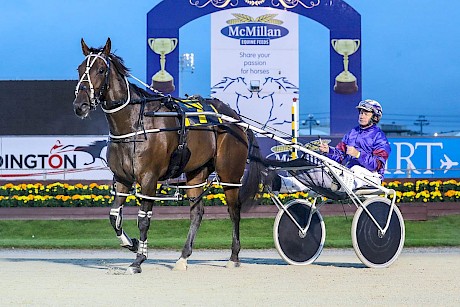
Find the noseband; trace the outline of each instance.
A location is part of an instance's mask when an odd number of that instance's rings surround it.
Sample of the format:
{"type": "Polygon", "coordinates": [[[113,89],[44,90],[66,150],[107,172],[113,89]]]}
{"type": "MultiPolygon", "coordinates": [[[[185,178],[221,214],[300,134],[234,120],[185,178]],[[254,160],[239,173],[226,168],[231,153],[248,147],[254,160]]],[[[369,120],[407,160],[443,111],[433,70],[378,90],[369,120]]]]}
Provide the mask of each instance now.
{"type": "MultiPolygon", "coordinates": [[[[86,82],[90,85],[89,86],[90,109],[92,110],[96,109],[99,104],[101,104],[101,98],[103,95],[105,90],[108,89],[109,85],[110,63],[110,59],[104,57],[101,52],[95,54],[91,53],[86,56],[86,67],[84,72],[76,86],[75,93],[76,98],[80,90],[88,91],[86,87],[81,83],[86,82]],[[104,78],[104,83],[100,88],[97,97],[95,94],[94,86],[93,86],[90,75],[90,71],[97,59],[101,59],[105,63],[107,67],[104,78]]],[[[122,109],[129,104],[130,100],[130,90],[129,83],[126,76],[124,76],[125,81],[127,88],[127,98],[125,102],[117,108],[111,109],[106,109],[101,106],[101,109],[106,113],[114,113],[122,109]]]]}

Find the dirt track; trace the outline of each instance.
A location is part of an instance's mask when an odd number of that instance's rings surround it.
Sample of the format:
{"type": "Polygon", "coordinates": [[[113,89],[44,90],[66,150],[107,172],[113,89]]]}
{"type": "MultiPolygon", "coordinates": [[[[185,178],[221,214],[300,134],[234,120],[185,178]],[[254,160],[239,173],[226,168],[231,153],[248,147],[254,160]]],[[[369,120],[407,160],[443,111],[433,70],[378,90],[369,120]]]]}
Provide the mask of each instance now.
{"type": "Polygon", "coordinates": [[[195,251],[191,258],[187,272],[171,271],[172,266],[180,253],[176,251],[151,251],[140,275],[123,275],[123,270],[132,262],[134,254],[124,250],[86,251],[64,250],[55,251],[39,250],[0,250],[0,294],[2,306],[32,305],[41,306],[59,305],[74,306],[125,306],[129,305],[168,306],[257,306],[354,305],[363,305],[460,306],[460,295],[458,289],[460,282],[460,248],[447,249],[405,249],[399,258],[391,267],[384,269],[371,269],[364,267],[351,249],[341,250],[326,249],[314,264],[302,267],[285,264],[274,250],[245,250],[241,251],[242,267],[233,269],[225,269],[228,251],[195,251]]]}

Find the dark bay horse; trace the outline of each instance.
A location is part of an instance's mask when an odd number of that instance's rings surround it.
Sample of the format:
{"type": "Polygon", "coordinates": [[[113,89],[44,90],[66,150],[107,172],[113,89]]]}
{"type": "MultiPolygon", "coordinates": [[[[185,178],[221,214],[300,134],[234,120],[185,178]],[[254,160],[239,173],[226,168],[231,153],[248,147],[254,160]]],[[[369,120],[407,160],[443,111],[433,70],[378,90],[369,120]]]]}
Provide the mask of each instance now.
{"type": "MultiPolygon", "coordinates": [[[[75,91],[74,110],[77,116],[84,118],[99,105],[106,114],[110,135],[107,152],[107,162],[114,175],[114,191],[115,195],[109,218],[122,246],[136,253],[136,258],[126,272],[131,273],[140,273],[142,264],[148,257],[147,237],[156,193],[157,182],[166,176],[170,167],[171,157],[180,144],[179,132],[181,123],[177,116],[145,116],[145,114],[171,112],[170,103],[171,97],[165,96],[158,92],[148,92],[127,81],[130,72],[125,66],[122,59],[111,52],[110,37],[103,48],[90,48],[81,40],[82,49],[85,59],[78,68],[80,78],[75,91]],[[139,240],[130,238],[122,229],[122,211],[125,200],[137,183],[142,191],[138,216],[139,240]]],[[[215,171],[223,187],[233,228],[231,255],[226,267],[239,266],[240,237],[240,211],[243,203],[255,195],[257,188],[249,183],[258,184],[257,171],[250,171],[241,184],[250,145],[250,141],[253,136],[251,131],[246,132],[235,124],[222,124],[192,127],[186,130],[186,146],[189,151],[189,160],[181,170],[185,173],[187,186],[198,186],[188,190],[187,195],[190,200],[190,216],[191,222],[187,238],[180,257],[174,269],[185,270],[187,266],[187,258],[191,255],[194,240],[202,220],[204,209],[201,199],[203,187],[198,187],[207,180],[209,175],[215,171]]],[[[217,99],[209,99],[204,102],[212,105],[219,113],[238,118],[237,114],[229,107],[217,99]]]]}

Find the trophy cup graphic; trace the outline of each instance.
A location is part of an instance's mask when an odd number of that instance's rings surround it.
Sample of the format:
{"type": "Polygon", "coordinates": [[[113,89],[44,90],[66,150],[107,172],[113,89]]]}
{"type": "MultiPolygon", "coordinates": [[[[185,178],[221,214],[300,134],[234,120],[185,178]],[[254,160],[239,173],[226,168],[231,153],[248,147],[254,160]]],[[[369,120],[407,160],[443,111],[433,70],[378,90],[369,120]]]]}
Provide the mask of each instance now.
{"type": "Polygon", "coordinates": [[[150,47],[155,53],[160,55],[160,69],[157,73],[153,75],[151,87],[159,91],[168,93],[174,91],[175,87],[174,85],[173,78],[170,73],[165,70],[166,60],[166,55],[172,52],[176,47],[178,42],[178,38],[149,38],[148,43],[150,47]]]}
{"type": "Polygon", "coordinates": [[[356,52],[359,48],[360,44],[360,40],[356,39],[332,39],[331,42],[332,46],[337,53],[343,56],[344,71],[337,75],[335,80],[334,91],[341,94],[350,94],[354,93],[358,91],[357,81],[356,78],[348,69],[349,60],[348,57],[356,52]]]}

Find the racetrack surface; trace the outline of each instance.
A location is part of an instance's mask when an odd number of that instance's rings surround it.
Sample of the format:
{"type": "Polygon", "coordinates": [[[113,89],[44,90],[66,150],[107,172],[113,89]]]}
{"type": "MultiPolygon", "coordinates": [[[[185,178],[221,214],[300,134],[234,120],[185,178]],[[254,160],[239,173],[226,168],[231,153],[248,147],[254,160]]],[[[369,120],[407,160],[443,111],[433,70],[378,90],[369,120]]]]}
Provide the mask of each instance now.
{"type": "Polygon", "coordinates": [[[123,275],[124,270],[134,259],[134,254],[124,250],[32,250],[0,249],[0,305],[5,306],[136,306],[140,305],[151,306],[304,306],[308,305],[337,306],[351,305],[400,306],[460,306],[460,248],[426,248],[420,249],[406,248],[391,267],[383,269],[366,268],[359,260],[352,249],[325,249],[315,263],[307,266],[297,266],[287,265],[274,250],[242,250],[240,254],[242,264],[240,268],[225,269],[230,250],[195,250],[190,259],[187,271],[173,271],[172,267],[180,255],[180,251],[150,250],[149,258],[143,265],[143,273],[136,275],[123,275]]]}

